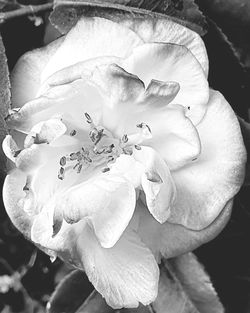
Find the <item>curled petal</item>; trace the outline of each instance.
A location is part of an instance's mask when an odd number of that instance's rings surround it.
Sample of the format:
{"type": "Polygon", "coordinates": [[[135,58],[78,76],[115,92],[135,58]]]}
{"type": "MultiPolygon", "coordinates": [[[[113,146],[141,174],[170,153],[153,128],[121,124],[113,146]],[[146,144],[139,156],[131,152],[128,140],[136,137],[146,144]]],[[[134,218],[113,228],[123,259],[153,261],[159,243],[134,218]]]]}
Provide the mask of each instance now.
{"type": "MultiPolygon", "coordinates": [[[[124,102],[132,101],[136,101],[136,100],[144,91],[144,85],[142,81],[138,77],[127,72],[116,64],[105,65],[99,66],[93,71],[92,78],[95,83],[102,89],[109,98],[110,103],[109,104],[110,106],[115,104],[118,106],[124,105],[124,102]]],[[[116,108],[119,109],[120,107],[116,108]]]]}
{"type": "Polygon", "coordinates": [[[84,17],[78,21],[78,22],[70,31],[67,35],[63,43],[54,55],[50,59],[42,74],[43,82],[54,73],[61,69],[76,63],[101,56],[106,56],[125,57],[130,54],[134,47],[138,46],[142,41],[133,31],[109,20],[96,17],[90,18],[84,17]]]}
{"type": "Polygon", "coordinates": [[[16,143],[11,135],[7,135],[4,139],[2,145],[2,147],[3,151],[8,158],[12,161],[15,162],[17,154],[19,151],[19,149],[16,143]]]}
{"type": "Polygon", "coordinates": [[[149,103],[150,107],[151,106],[155,105],[156,107],[165,106],[171,102],[172,102],[178,93],[180,89],[180,87],[179,83],[175,82],[164,82],[155,80],[151,80],[145,92],[144,99],[144,101],[149,103]]]}
{"type": "Polygon", "coordinates": [[[175,199],[175,195],[176,191],[175,185],[170,173],[169,169],[164,161],[152,148],[143,146],[141,150],[134,150],[133,156],[136,160],[142,164],[144,168],[144,172],[141,179],[141,184],[146,196],[146,200],[147,206],[150,212],[158,222],[163,223],[166,221],[170,214],[170,210],[173,203],[175,199]]]}
{"type": "Polygon", "coordinates": [[[246,157],[246,153],[242,138],[241,132],[237,118],[231,107],[220,93],[216,91],[211,91],[210,95],[210,99],[205,117],[197,128],[202,142],[202,150],[201,154],[196,161],[177,171],[173,172],[173,177],[176,184],[178,196],[174,205],[169,221],[180,224],[192,229],[199,230],[208,226],[220,213],[230,199],[234,197],[239,190],[243,182],[245,170],[246,157]]]}
{"type": "Polygon", "coordinates": [[[71,188],[61,200],[58,204],[63,212],[64,219],[69,223],[75,223],[84,218],[86,218],[93,227],[96,235],[101,245],[106,248],[112,247],[120,237],[131,219],[135,208],[135,191],[133,185],[121,178],[110,175],[103,175],[107,177],[98,178],[91,182],[87,181],[87,182],[71,188]]]}
{"type": "Polygon", "coordinates": [[[174,103],[180,104],[184,106],[188,109],[187,116],[191,119],[194,124],[198,124],[204,115],[206,110],[206,106],[209,96],[208,82],[200,65],[196,59],[186,47],[174,44],[160,43],[148,43],[135,48],[130,56],[122,62],[122,67],[127,71],[136,75],[144,82],[146,86],[150,83],[151,79],[154,79],[162,81],[174,81],[178,82],[180,86],[180,90],[174,99],[174,103]]]}
{"type": "Polygon", "coordinates": [[[130,28],[131,29],[142,38],[144,42],[158,42],[171,43],[175,44],[182,45],[188,48],[200,63],[203,69],[206,76],[208,76],[208,58],[205,46],[201,38],[197,33],[193,31],[188,28],[176,23],[169,19],[153,18],[141,19],[143,18],[127,18],[123,17],[122,24],[130,28]]]}
{"type": "Polygon", "coordinates": [[[6,177],[3,187],[3,201],[7,212],[9,216],[14,224],[18,229],[20,231],[28,238],[30,238],[30,232],[33,221],[33,217],[27,214],[23,209],[23,203],[21,200],[25,197],[25,193],[23,187],[26,185],[27,175],[23,172],[18,169],[15,169],[9,173],[6,177]]]}

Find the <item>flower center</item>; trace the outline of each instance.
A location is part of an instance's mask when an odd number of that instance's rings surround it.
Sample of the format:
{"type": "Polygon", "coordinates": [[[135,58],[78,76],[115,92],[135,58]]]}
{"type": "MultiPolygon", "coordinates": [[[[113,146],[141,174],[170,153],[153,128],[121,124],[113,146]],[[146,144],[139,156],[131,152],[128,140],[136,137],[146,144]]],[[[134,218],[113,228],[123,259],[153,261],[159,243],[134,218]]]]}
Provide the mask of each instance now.
{"type": "MultiPolygon", "coordinates": [[[[150,127],[143,122],[135,126],[139,129],[137,132],[130,135],[125,134],[120,138],[116,138],[104,127],[95,125],[92,119],[88,113],[85,113],[86,122],[90,125],[89,140],[84,143],[80,150],[71,153],[60,158],[60,168],[58,174],[58,178],[62,181],[65,177],[66,170],[70,169],[75,170],[78,174],[87,170],[93,170],[99,168],[104,173],[110,170],[109,165],[115,162],[116,159],[122,154],[133,155],[133,147],[139,150],[141,149],[140,145],[143,141],[152,137],[150,127]]],[[[76,135],[76,131],[74,130],[69,134],[72,136],[76,135]]]]}

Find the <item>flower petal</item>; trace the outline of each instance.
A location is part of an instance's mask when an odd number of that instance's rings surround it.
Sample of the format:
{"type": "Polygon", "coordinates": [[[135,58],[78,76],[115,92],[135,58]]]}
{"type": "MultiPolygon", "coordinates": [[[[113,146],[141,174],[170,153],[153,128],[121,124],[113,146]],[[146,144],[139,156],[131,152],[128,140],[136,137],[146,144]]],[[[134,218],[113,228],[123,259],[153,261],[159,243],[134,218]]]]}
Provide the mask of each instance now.
{"type": "Polygon", "coordinates": [[[146,105],[147,110],[139,112],[134,112],[127,116],[124,115],[122,120],[118,123],[116,128],[117,136],[122,136],[122,134],[131,134],[135,133],[137,125],[143,122],[151,129],[151,138],[146,138],[142,143],[143,145],[150,146],[159,153],[166,162],[171,171],[183,166],[199,156],[201,147],[199,136],[197,131],[190,120],[190,119],[185,116],[186,111],[183,106],[177,105],[168,105],[170,106],[148,109],[146,105]]]}
{"type": "Polygon", "coordinates": [[[176,188],[170,173],[169,169],[164,161],[152,148],[148,147],[141,147],[141,150],[134,149],[133,156],[136,160],[142,164],[144,168],[144,172],[141,179],[141,184],[146,196],[146,200],[147,206],[150,212],[158,222],[163,223],[166,221],[170,214],[170,210],[173,203],[175,199],[176,188]]]}
{"type": "Polygon", "coordinates": [[[208,76],[208,58],[205,46],[200,36],[195,32],[169,19],[153,18],[141,19],[143,18],[134,18],[132,19],[123,17],[122,24],[130,28],[136,33],[146,42],[158,42],[171,43],[186,46],[192,53],[200,63],[205,73],[206,77],[208,76]]]}
{"type": "Polygon", "coordinates": [[[90,18],[84,17],[69,31],[63,43],[47,64],[42,74],[43,81],[54,73],[61,69],[81,61],[102,56],[106,56],[125,57],[130,54],[134,47],[138,46],[142,41],[133,31],[109,20],[96,17],[90,18]]]}
{"type": "Polygon", "coordinates": [[[9,216],[13,223],[26,237],[30,238],[30,232],[33,220],[33,217],[29,216],[23,209],[22,202],[21,200],[25,197],[25,193],[23,189],[26,183],[27,175],[23,172],[17,169],[15,169],[6,176],[3,187],[3,200],[5,208],[9,216]]]}
{"type": "Polygon", "coordinates": [[[7,135],[4,139],[2,143],[2,147],[3,151],[8,158],[12,161],[15,162],[16,158],[17,155],[16,155],[19,150],[19,149],[15,141],[11,135],[7,135]]]}
{"type": "Polygon", "coordinates": [[[153,106],[154,105],[158,107],[161,106],[165,106],[174,100],[180,89],[180,87],[179,83],[175,82],[167,81],[169,82],[164,82],[155,80],[151,80],[145,92],[145,96],[144,102],[148,102],[149,106],[153,106]]]}
{"type": "Polygon", "coordinates": [[[76,128],[89,128],[83,113],[88,112],[95,123],[98,124],[100,118],[102,113],[103,99],[97,88],[81,78],[69,84],[56,86],[50,89],[40,97],[25,104],[19,111],[9,115],[6,121],[9,128],[13,128],[19,130],[19,131],[28,133],[32,127],[40,122],[53,118],[58,118],[63,119],[63,122],[68,121],[72,121],[76,128]]]}
{"type": "Polygon", "coordinates": [[[148,43],[135,48],[130,56],[122,62],[121,66],[127,71],[136,75],[144,82],[146,86],[150,83],[151,79],[154,79],[162,81],[173,81],[178,82],[180,86],[180,90],[174,100],[174,103],[180,104],[188,108],[187,116],[191,119],[194,124],[198,124],[204,115],[206,110],[206,106],[209,96],[208,82],[200,65],[193,55],[186,47],[174,44],[154,43],[148,43]]]}
{"type": "Polygon", "coordinates": [[[159,263],[161,257],[170,258],[192,251],[201,245],[211,240],[217,236],[225,226],[230,218],[233,201],[230,199],[216,219],[206,228],[199,231],[188,229],[181,225],[166,222],[163,224],[158,223],[149,213],[146,207],[140,202],[137,203],[136,211],[135,215],[139,216],[139,226],[137,229],[138,234],[147,247],[149,247],[159,263]]]}
{"type": "Polygon", "coordinates": [[[85,183],[72,187],[60,201],[58,205],[60,206],[63,211],[64,219],[69,223],[75,223],[84,218],[88,220],[93,227],[96,235],[101,245],[106,248],[112,247],[120,237],[127,226],[134,212],[136,200],[134,186],[124,179],[117,176],[108,175],[103,175],[93,181],[86,181],[85,183]]]}
{"type": "Polygon", "coordinates": [[[111,248],[103,248],[98,241],[91,227],[83,220],[73,225],[64,224],[58,234],[53,237],[49,214],[45,214],[38,216],[33,226],[33,240],[49,249],[55,250],[57,255],[80,269],[84,269],[89,279],[97,290],[106,300],[109,305],[114,308],[131,307],[137,307],[140,301],[144,306],[154,301],[157,295],[158,287],[159,271],[158,266],[151,252],[141,241],[134,231],[130,230],[126,230],[117,243],[111,248]]]}
{"type": "Polygon", "coordinates": [[[101,248],[90,229],[86,227],[78,238],[77,243],[78,252],[84,266],[84,268],[90,280],[93,284],[97,291],[103,295],[110,306],[117,309],[124,307],[137,307],[140,301],[143,305],[147,305],[156,299],[157,296],[159,271],[157,264],[151,252],[140,240],[134,231],[126,231],[121,238],[113,248],[107,249],[101,248]],[[85,239],[84,245],[81,243],[85,239]]]}
{"type": "Polygon", "coordinates": [[[38,90],[39,90],[41,82],[41,74],[46,65],[49,61],[52,56],[63,42],[64,38],[65,37],[61,37],[50,44],[42,48],[34,50],[30,52],[25,53],[18,61],[11,73],[11,80],[12,102],[12,107],[22,107],[26,102],[30,101],[35,98],[38,90]]]}
{"type": "Polygon", "coordinates": [[[239,190],[243,182],[245,170],[246,157],[246,153],[242,138],[241,132],[237,118],[231,107],[220,93],[216,91],[211,91],[207,111],[204,118],[197,128],[202,142],[202,150],[201,154],[197,160],[183,168],[172,173],[177,189],[178,196],[168,221],[181,224],[189,228],[197,230],[207,227],[220,213],[227,203],[239,190]]]}

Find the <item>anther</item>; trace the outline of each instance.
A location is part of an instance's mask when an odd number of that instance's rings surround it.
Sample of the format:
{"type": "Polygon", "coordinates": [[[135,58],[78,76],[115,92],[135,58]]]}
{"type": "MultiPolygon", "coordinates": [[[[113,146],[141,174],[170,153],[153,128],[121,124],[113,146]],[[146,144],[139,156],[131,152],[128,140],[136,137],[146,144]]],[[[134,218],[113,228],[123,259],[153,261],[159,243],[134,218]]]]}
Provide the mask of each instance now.
{"type": "Polygon", "coordinates": [[[127,134],[124,134],[122,138],[122,142],[125,143],[129,142],[128,141],[128,137],[127,134]]]}
{"type": "Polygon", "coordinates": [[[147,127],[148,130],[151,134],[151,130],[149,126],[143,122],[141,123],[136,125],[136,127],[141,128],[141,129],[147,127]]]}
{"type": "Polygon", "coordinates": [[[65,171],[63,167],[61,167],[58,174],[58,178],[61,180],[65,179],[64,178],[64,173],[65,171]]]}
{"type": "Polygon", "coordinates": [[[75,136],[76,134],[76,130],[72,130],[70,133],[70,136],[75,136]]]}
{"type": "Polygon", "coordinates": [[[142,149],[141,146],[137,145],[133,146],[136,148],[134,149],[141,150],[142,149]]]}
{"type": "Polygon", "coordinates": [[[61,157],[60,161],[60,165],[63,166],[67,165],[66,164],[66,157],[64,156],[62,157],[61,157]]]}
{"type": "Polygon", "coordinates": [[[106,167],[107,168],[103,168],[102,171],[104,173],[110,171],[110,168],[106,167]]]}
{"type": "Polygon", "coordinates": [[[92,120],[90,116],[86,111],[85,113],[84,113],[87,120],[87,123],[91,124],[92,122],[92,120]]]}

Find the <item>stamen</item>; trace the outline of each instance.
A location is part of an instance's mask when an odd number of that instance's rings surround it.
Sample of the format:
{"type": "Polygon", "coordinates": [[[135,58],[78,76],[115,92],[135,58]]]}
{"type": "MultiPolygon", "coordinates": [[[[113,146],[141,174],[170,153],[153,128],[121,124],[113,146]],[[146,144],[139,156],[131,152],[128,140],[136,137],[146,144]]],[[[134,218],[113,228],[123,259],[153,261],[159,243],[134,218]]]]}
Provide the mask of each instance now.
{"type": "Polygon", "coordinates": [[[87,120],[87,123],[91,124],[93,122],[90,116],[86,111],[85,113],[84,113],[87,120]]]}
{"type": "Polygon", "coordinates": [[[102,171],[104,173],[110,171],[110,168],[106,167],[107,168],[103,168],[102,171]]]}
{"type": "Polygon", "coordinates": [[[64,156],[62,157],[61,157],[60,161],[60,165],[63,166],[67,165],[66,164],[66,157],[64,156]]]}
{"type": "Polygon", "coordinates": [[[143,129],[143,128],[147,128],[150,133],[151,133],[151,130],[149,126],[143,122],[141,123],[136,125],[136,127],[143,129]]]}
{"type": "Polygon", "coordinates": [[[76,130],[72,130],[70,133],[70,136],[75,136],[76,134],[76,130]]]}
{"type": "Polygon", "coordinates": [[[62,167],[61,167],[58,174],[58,178],[61,180],[65,179],[64,178],[65,173],[64,175],[65,169],[62,167]]]}
{"type": "Polygon", "coordinates": [[[128,137],[127,134],[124,134],[122,138],[122,142],[125,143],[129,142],[128,141],[128,137]]]}

